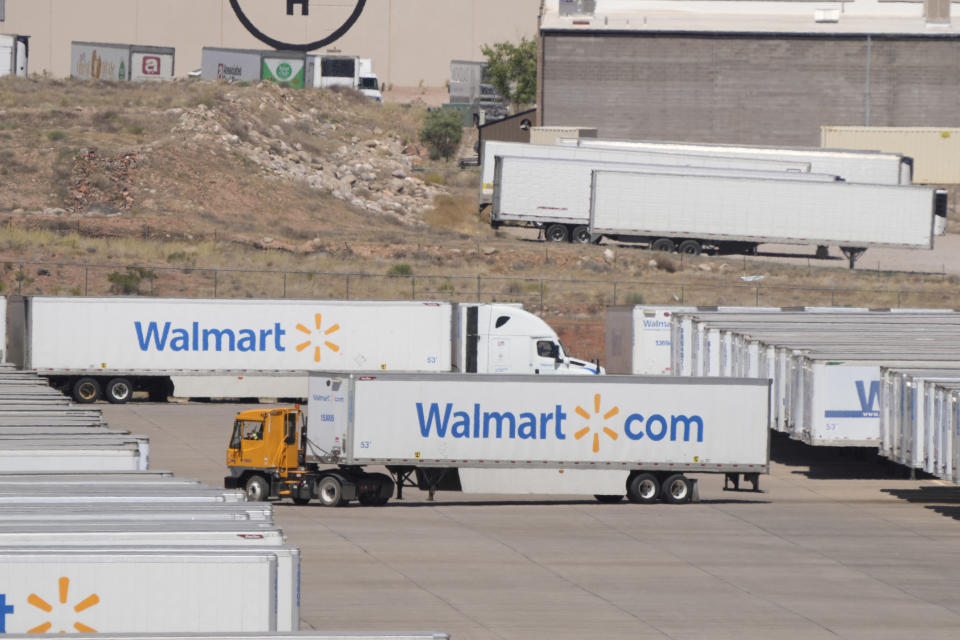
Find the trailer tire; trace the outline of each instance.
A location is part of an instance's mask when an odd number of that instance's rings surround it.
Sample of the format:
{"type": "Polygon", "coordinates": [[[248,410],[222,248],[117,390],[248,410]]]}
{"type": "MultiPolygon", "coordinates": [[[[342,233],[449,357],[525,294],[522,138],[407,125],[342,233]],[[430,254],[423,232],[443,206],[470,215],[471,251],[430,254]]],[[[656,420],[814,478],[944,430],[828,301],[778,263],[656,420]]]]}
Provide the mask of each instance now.
{"type": "Polygon", "coordinates": [[[563,224],[551,224],[546,227],[544,234],[545,239],[549,242],[564,242],[568,240],[568,230],[563,224]]]}
{"type": "Polygon", "coordinates": [[[658,238],[651,243],[650,248],[653,251],[657,251],[671,253],[675,251],[675,244],[670,238],[658,238]]]}
{"type": "Polygon", "coordinates": [[[72,397],[78,403],[86,404],[95,402],[101,395],[101,388],[100,384],[95,378],[89,377],[83,377],[76,380],[72,387],[72,397]]]}
{"type": "Polygon", "coordinates": [[[689,479],[682,474],[673,474],[664,481],[662,487],[662,493],[664,501],[670,504],[682,504],[690,501],[692,494],[692,485],[689,479]]]}
{"type": "Polygon", "coordinates": [[[248,502],[259,502],[267,500],[269,492],[268,484],[265,478],[261,475],[254,474],[248,477],[245,483],[244,488],[248,502]]]}
{"type": "Polygon", "coordinates": [[[700,242],[692,239],[682,241],[679,245],[678,250],[679,254],[694,255],[692,256],[700,255],[702,251],[702,246],[700,242]]]}
{"type": "Polygon", "coordinates": [[[627,490],[627,497],[632,502],[640,504],[649,504],[654,502],[658,499],[661,487],[659,480],[654,474],[648,473],[637,473],[628,479],[627,490]]]}
{"type": "Polygon", "coordinates": [[[597,501],[602,504],[610,504],[619,503],[623,499],[623,495],[610,495],[598,494],[594,496],[597,501]]]}
{"type": "Polygon", "coordinates": [[[584,226],[576,226],[572,231],[570,238],[570,242],[577,244],[590,244],[593,240],[592,234],[590,232],[588,227],[584,226]]]}
{"type": "Polygon", "coordinates": [[[330,475],[326,475],[316,484],[316,491],[318,499],[323,506],[332,507],[340,506],[343,502],[343,489],[341,481],[337,477],[330,475]]]}
{"type": "Polygon", "coordinates": [[[113,378],[107,384],[105,390],[105,397],[110,403],[117,404],[124,404],[131,400],[133,395],[133,386],[130,380],[125,378],[113,378]]]}
{"type": "Polygon", "coordinates": [[[393,494],[395,484],[389,476],[381,473],[372,473],[365,476],[361,484],[367,486],[367,490],[358,493],[358,500],[361,505],[368,506],[381,506],[385,505],[393,494]],[[374,490],[369,490],[370,483],[374,483],[374,490]]]}

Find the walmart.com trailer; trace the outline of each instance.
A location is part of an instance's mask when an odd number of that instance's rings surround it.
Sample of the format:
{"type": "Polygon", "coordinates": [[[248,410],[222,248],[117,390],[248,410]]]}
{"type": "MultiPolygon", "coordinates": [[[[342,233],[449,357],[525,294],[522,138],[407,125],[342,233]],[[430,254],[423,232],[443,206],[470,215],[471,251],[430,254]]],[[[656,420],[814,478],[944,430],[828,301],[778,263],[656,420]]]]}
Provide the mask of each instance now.
{"type": "MultiPolygon", "coordinates": [[[[592,494],[601,500],[618,500],[625,494],[633,502],[651,502],[661,497],[670,502],[685,502],[692,497],[694,486],[684,473],[768,473],[768,382],[763,380],[615,376],[589,377],[492,376],[387,374],[383,375],[317,374],[311,377],[308,410],[310,441],[325,453],[324,461],[347,467],[386,465],[397,478],[416,478],[418,487],[431,491],[448,489],[474,493],[592,494]]],[[[353,490],[346,478],[328,495],[319,498],[350,499],[353,490]]]]}

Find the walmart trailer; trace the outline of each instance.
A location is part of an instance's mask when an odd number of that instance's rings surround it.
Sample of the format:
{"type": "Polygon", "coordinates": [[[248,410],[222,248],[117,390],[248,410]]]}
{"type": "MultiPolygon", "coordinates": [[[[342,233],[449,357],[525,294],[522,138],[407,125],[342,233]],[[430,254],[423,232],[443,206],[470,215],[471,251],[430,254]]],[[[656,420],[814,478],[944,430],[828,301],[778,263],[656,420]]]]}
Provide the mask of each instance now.
{"type": "MultiPolygon", "coordinates": [[[[620,500],[624,494],[633,502],[652,502],[662,497],[669,502],[686,502],[695,494],[695,485],[684,473],[751,474],[753,482],[769,470],[768,433],[769,384],[766,380],[609,376],[591,378],[438,374],[333,375],[316,373],[310,380],[308,409],[310,441],[325,454],[322,461],[350,468],[383,464],[398,478],[427,491],[454,490],[473,493],[594,495],[602,501],[620,500]]],[[[332,488],[327,474],[314,494],[324,503],[353,499],[355,490],[345,473],[332,488]]]]}

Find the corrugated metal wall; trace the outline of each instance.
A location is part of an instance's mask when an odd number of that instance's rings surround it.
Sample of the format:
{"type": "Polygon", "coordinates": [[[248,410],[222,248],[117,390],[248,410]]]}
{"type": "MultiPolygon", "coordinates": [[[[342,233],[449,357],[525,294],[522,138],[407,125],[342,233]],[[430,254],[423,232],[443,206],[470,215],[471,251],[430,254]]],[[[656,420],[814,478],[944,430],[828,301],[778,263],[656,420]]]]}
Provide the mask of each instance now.
{"type": "Polygon", "coordinates": [[[948,37],[821,37],[778,35],[577,34],[546,31],[543,35],[543,60],[541,112],[543,126],[596,126],[600,136],[712,142],[818,146],[821,125],[960,126],[957,92],[960,82],[960,39],[948,37]]]}

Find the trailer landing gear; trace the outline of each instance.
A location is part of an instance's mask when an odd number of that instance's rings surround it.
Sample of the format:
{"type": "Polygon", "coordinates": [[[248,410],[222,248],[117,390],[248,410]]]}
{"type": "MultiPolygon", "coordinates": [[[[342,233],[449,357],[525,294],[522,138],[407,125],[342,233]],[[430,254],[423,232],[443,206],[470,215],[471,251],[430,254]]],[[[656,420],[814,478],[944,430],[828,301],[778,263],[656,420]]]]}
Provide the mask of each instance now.
{"type": "Polygon", "coordinates": [[[742,474],[744,481],[752,483],[752,489],[740,489],[740,473],[725,473],[723,491],[745,491],[762,492],[759,488],[759,473],[746,473],[742,474]]]}
{"type": "Polygon", "coordinates": [[[849,268],[854,269],[856,261],[861,257],[866,250],[866,248],[860,247],[841,247],[841,250],[844,255],[849,261],[849,268]]]}

